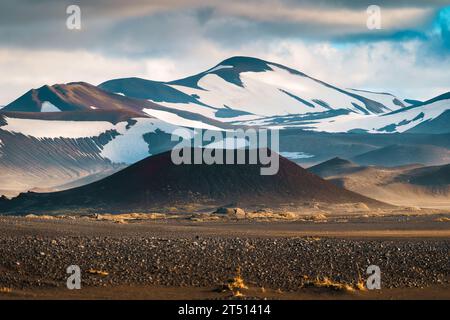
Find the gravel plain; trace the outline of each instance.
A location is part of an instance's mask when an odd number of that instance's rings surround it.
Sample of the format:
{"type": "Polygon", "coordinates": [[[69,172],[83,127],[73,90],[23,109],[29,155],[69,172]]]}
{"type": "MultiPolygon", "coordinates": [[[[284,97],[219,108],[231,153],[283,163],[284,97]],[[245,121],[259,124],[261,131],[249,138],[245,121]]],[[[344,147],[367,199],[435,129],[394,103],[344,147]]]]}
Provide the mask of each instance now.
{"type": "MultiPolygon", "coordinates": [[[[260,224],[248,223],[247,229],[232,222],[221,224],[215,236],[213,223],[206,224],[209,228],[204,230],[201,223],[193,224],[188,222],[134,223],[123,225],[107,222],[81,220],[49,221],[37,219],[2,217],[0,221],[0,288],[11,288],[17,290],[28,290],[54,288],[65,288],[67,276],[66,268],[71,265],[79,265],[82,271],[82,285],[88,287],[142,286],[192,287],[218,288],[236,275],[237,267],[241,270],[242,277],[249,286],[291,292],[299,290],[312,279],[327,277],[337,282],[355,285],[358,281],[367,277],[366,268],[370,265],[378,265],[381,270],[382,288],[420,288],[443,285],[448,287],[450,279],[450,239],[446,237],[373,237],[369,238],[353,237],[329,237],[317,236],[319,229],[309,235],[273,237],[267,234],[271,224],[260,224]],[[243,231],[252,229],[256,232],[247,234],[243,231]],[[221,231],[228,229],[229,233],[225,235],[221,231]]],[[[276,224],[275,232],[287,227],[291,231],[301,228],[293,224],[276,224]]],[[[442,231],[442,223],[436,223],[437,228],[442,231]]]]}

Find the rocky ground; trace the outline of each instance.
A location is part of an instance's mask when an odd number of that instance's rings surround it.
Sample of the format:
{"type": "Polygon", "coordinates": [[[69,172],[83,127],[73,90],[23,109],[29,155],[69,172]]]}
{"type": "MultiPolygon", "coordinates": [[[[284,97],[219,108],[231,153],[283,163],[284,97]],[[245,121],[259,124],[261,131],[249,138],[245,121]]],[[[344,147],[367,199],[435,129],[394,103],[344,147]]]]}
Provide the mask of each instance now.
{"type": "MultiPolygon", "coordinates": [[[[271,224],[257,224],[249,222],[247,226],[235,222],[208,224],[209,228],[204,230],[201,223],[169,221],[133,223],[124,225],[106,221],[95,221],[64,219],[59,221],[19,218],[0,218],[0,287],[4,291],[46,289],[65,289],[67,276],[66,268],[71,265],[79,265],[82,271],[82,287],[150,286],[219,288],[235,276],[238,268],[242,278],[248,286],[288,292],[295,292],[317,280],[327,278],[335,282],[355,286],[366,278],[366,268],[370,265],[378,265],[381,270],[381,281],[383,289],[396,288],[422,288],[432,286],[448,286],[450,279],[450,241],[448,236],[442,236],[443,225],[448,228],[448,221],[430,222],[430,235],[413,238],[402,237],[400,233],[408,229],[413,232],[414,222],[411,227],[390,226],[395,230],[400,230],[398,236],[373,236],[369,238],[353,237],[330,237],[318,236],[320,228],[326,230],[326,224],[311,224],[311,230],[317,230],[309,235],[300,232],[298,236],[266,236],[271,224]],[[228,229],[229,233],[225,235],[219,230],[228,229]],[[434,230],[438,236],[432,237],[434,230]],[[254,231],[246,234],[245,230],[254,231]]],[[[300,230],[305,224],[279,223],[273,229],[281,234],[283,229],[300,230]]]]}

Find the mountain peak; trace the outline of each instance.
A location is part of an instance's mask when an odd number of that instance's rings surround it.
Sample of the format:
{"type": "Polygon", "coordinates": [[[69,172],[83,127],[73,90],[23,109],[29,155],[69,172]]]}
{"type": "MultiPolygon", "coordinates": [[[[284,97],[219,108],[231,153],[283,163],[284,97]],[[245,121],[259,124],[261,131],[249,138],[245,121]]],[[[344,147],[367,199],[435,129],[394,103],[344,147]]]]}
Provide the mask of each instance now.
{"type": "Polygon", "coordinates": [[[351,161],[339,157],[335,157],[333,158],[318,164],[311,168],[327,168],[346,167],[351,167],[357,165],[351,161]]]}
{"type": "Polygon", "coordinates": [[[147,116],[142,111],[142,102],[138,102],[126,97],[115,94],[105,91],[98,87],[85,82],[72,82],[64,84],[45,85],[37,89],[32,89],[2,109],[2,112],[21,113],[41,113],[82,112],[101,112],[106,111],[138,116],[147,116]]]}
{"type": "Polygon", "coordinates": [[[353,165],[354,163],[348,160],[339,157],[335,157],[327,161],[322,163],[323,164],[333,165],[335,166],[340,165],[338,166],[347,165],[353,165]]]}
{"type": "Polygon", "coordinates": [[[218,65],[230,66],[237,67],[249,67],[267,70],[267,68],[271,68],[268,65],[270,62],[257,58],[246,56],[234,56],[224,60],[220,63],[218,65]]]}
{"type": "Polygon", "coordinates": [[[276,67],[287,71],[292,74],[305,76],[305,74],[297,70],[288,67],[281,64],[265,60],[258,58],[246,56],[234,56],[225,60],[218,64],[215,68],[222,66],[230,66],[235,67],[233,71],[238,73],[243,72],[256,72],[273,71],[272,67],[276,67]]]}
{"type": "Polygon", "coordinates": [[[318,164],[309,168],[308,170],[313,173],[318,175],[324,178],[336,175],[336,174],[340,174],[344,172],[349,173],[353,172],[353,171],[361,169],[358,165],[348,160],[338,157],[334,157],[334,158],[318,164]]]}

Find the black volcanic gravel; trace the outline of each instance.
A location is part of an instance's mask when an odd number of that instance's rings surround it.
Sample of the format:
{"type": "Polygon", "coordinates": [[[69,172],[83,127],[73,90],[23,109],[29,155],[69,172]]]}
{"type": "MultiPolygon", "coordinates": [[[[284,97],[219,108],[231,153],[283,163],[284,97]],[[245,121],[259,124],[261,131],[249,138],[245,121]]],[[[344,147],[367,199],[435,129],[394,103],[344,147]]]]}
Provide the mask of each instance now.
{"type": "Polygon", "coordinates": [[[65,286],[67,275],[65,271],[68,265],[77,264],[84,272],[91,268],[108,272],[108,276],[103,277],[82,272],[82,285],[95,286],[114,284],[145,284],[179,286],[218,286],[234,275],[236,267],[240,266],[244,280],[252,285],[285,290],[296,290],[305,281],[304,277],[326,276],[335,280],[356,283],[359,273],[364,279],[367,266],[374,264],[381,268],[382,287],[418,287],[449,282],[450,268],[449,258],[450,240],[353,240],[326,238],[317,239],[299,238],[278,238],[274,239],[260,238],[198,237],[166,238],[138,236],[103,237],[93,236],[63,236],[53,237],[26,235],[20,236],[0,235],[0,287],[27,288],[37,286],[65,286]]]}

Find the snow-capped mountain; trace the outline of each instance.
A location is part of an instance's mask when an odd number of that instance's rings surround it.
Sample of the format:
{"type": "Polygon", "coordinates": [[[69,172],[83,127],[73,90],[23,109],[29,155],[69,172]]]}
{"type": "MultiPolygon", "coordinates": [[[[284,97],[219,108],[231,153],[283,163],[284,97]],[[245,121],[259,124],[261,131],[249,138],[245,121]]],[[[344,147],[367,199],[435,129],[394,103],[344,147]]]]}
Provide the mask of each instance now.
{"type": "Polygon", "coordinates": [[[109,91],[140,99],[147,99],[171,108],[199,113],[211,118],[226,122],[241,121],[265,117],[338,111],[342,113],[351,113],[365,115],[380,114],[396,110],[405,106],[400,100],[389,94],[355,90],[345,90],[309,76],[303,73],[276,63],[248,57],[233,57],[206,71],[190,77],[170,82],[158,82],[135,78],[128,78],[112,80],[102,83],[99,87],[109,91]]]}
{"type": "Polygon", "coordinates": [[[248,57],[233,57],[204,72],[183,79],[167,82],[159,82],[136,78],[127,78],[112,80],[103,83],[98,87],[108,91],[139,99],[145,99],[167,107],[165,115],[151,110],[147,113],[155,116],[168,117],[170,112],[188,111],[219,121],[237,125],[263,126],[283,128],[301,128],[308,130],[330,132],[351,132],[390,133],[410,131],[440,133],[450,131],[444,124],[446,118],[445,113],[450,107],[448,94],[422,103],[410,104],[411,100],[402,100],[389,93],[368,91],[359,89],[343,89],[279,64],[248,57]],[[437,120],[444,115],[444,120],[437,120]]]}

